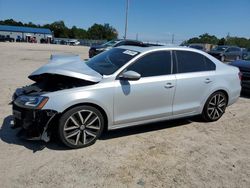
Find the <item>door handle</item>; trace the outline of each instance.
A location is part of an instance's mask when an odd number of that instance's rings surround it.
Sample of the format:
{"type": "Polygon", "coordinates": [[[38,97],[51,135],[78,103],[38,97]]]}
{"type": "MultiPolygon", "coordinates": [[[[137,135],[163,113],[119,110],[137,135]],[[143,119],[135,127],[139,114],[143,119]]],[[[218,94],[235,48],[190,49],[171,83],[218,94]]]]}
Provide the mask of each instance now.
{"type": "Polygon", "coordinates": [[[167,89],[172,88],[175,86],[171,83],[166,83],[164,87],[167,89]]]}
{"type": "Polygon", "coordinates": [[[207,84],[212,82],[213,81],[208,78],[206,78],[205,81],[206,85],[207,84]]]}

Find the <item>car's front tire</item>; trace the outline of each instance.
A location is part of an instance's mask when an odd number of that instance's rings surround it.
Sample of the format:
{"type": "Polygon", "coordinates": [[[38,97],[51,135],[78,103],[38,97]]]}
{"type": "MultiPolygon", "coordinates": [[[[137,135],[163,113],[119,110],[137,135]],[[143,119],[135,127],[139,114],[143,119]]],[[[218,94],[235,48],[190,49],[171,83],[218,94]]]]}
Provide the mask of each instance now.
{"type": "Polygon", "coordinates": [[[203,109],[202,116],[203,120],[209,122],[217,121],[217,120],[221,118],[225,111],[227,104],[228,100],[226,95],[224,92],[218,91],[214,93],[207,99],[207,100],[203,109]]]}
{"type": "Polygon", "coordinates": [[[82,106],[78,106],[71,109],[64,113],[61,117],[59,121],[59,126],[58,128],[59,136],[62,142],[67,146],[74,149],[79,148],[81,148],[89,146],[95,143],[95,142],[99,137],[103,131],[104,127],[104,120],[103,116],[99,110],[91,106],[84,105],[82,106]]]}

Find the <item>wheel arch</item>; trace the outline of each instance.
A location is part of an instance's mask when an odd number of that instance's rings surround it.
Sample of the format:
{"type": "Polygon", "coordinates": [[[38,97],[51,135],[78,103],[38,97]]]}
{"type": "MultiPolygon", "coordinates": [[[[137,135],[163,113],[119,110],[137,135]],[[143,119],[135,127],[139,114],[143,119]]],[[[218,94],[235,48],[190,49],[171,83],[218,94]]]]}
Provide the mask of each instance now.
{"type": "Polygon", "coordinates": [[[216,92],[220,92],[224,93],[227,99],[227,104],[228,106],[229,99],[229,95],[227,91],[223,89],[219,89],[219,90],[214,91],[210,96],[216,92]]]}
{"type": "Polygon", "coordinates": [[[217,92],[222,92],[226,95],[227,101],[227,106],[229,101],[229,96],[228,92],[224,89],[216,89],[218,90],[214,90],[214,91],[210,93],[211,94],[207,96],[202,105],[202,108],[200,109],[201,111],[202,112],[204,108],[206,103],[210,96],[217,92]]]}
{"type": "Polygon", "coordinates": [[[104,130],[106,131],[108,129],[108,125],[110,121],[110,120],[106,111],[100,106],[96,104],[88,102],[85,102],[81,103],[75,104],[71,106],[70,106],[67,108],[62,112],[60,113],[63,114],[71,109],[76,107],[85,105],[93,107],[99,110],[103,116],[104,120],[104,130]]]}

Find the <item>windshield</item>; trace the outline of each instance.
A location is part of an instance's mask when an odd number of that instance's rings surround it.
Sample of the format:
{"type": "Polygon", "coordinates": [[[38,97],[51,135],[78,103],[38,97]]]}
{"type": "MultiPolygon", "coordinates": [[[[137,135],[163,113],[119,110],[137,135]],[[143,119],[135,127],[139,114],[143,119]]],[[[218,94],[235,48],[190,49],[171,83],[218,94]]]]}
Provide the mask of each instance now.
{"type": "Polygon", "coordinates": [[[93,69],[97,72],[103,75],[110,75],[112,74],[124,65],[133,58],[137,56],[140,53],[135,51],[117,48],[112,48],[114,49],[109,50],[91,58],[87,63],[88,66],[93,69]]]}
{"type": "Polygon", "coordinates": [[[102,46],[108,47],[112,47],[113,46],[119,42],[118,40],[110,40],[112,41],[108,41],[108,42],[103,44],[102,46]]]}
{"type": "Polygon", "coordinates": [[[213,47],[212,51],[224,51],[228,48],[227,47],[223,46],[218,46],[214,48],[213,47]]]}

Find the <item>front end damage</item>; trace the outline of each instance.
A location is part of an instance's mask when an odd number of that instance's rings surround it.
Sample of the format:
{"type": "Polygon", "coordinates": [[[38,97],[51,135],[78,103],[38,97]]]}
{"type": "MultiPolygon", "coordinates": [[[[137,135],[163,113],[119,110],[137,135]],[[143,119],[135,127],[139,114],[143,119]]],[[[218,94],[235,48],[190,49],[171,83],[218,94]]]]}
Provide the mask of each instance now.
{"type": "Polygon", "coordinates": [[[52,110],[39,110],[27,109],[16,106],[18,105],[13,104],[13,109],[14,123],[13,128],[21,128],[17,135],[18,137],[29,140],[42,140],[46,142],[50,140],[52,129],[52,121],[53,123],[56,118],[55,118],[58,113],[56,111],[52,110]]]}
{"type": "Polygon", "coordinates": [[[31,97],[35,98],[40,96],[44,92],[44,88],[41,87],[41,84],[36,83],[29,86],[26,86],[22,88],[18,88],[13,95],[12,100],[12,109],[14,120],[13,124],[14,123],[12,128],[20,128],[19,132],[17,134],[18,137],[29,140],[42,140],[46,142],[48,142],[50,139],[52,128],[52,123],[55,122],[56,117],[58,114],[58,112],[54,110],[42,110],[39,106],[25,105],[25,102],[23,102],[22,98],[27,97],[31,97]]]}
{"type": "Polygon", "coordinates": [[[52,55],[49,63],[41,67],[30,75],[29,78],[35,82],[34,84],[17,89],[13,95],[12,100],[13,109],[14,123],[13,128],[21,128],[17,136],[27,139],[32,140],[41,140],[48,142],[50,139],[52,132],[57,126],[57,120],[60,114],[56,110],[52,109],[43,109],[44,105],[48,102],[53,103],[53,99],[46,97],[46,94],[63,90],[92,85],[97,83],[102,80],[102,75],[101,75],[86,65],[86,63],[82,61],[79,56],[57,55],[52,55]]]}

